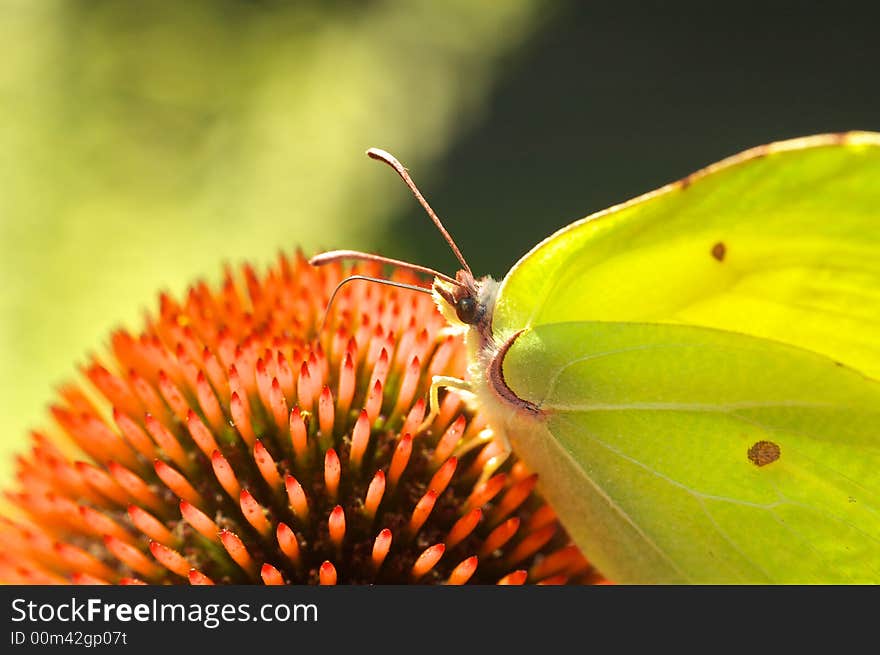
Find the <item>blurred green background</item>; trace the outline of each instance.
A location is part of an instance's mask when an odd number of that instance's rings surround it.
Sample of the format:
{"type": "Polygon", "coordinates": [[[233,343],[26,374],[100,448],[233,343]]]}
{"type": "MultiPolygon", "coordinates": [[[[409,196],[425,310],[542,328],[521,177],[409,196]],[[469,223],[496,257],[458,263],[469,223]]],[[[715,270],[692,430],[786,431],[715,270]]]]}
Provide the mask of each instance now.
{"type": "Polygon", "coordinates": [[[180,292],[197,275],[216,280],[223,262],[268,262],[279,249],[347,247],[369,249],[454,271],[455,261],[395,176],[362,156],[369,145],[389,148],[407,165],[456,238],[474,270],[501,276],[532,244],[569,221],[682,176],[698,167],[758,143],[829,130],[880,129],[879,47],[876,3],[696,2],[407,1],[285,2],[270,0],[113,1],[109,0],[0,0],[0,481],[11,471],[11,452],[22,445],[28,428],[48,425],[44,409],[58,383],[72,378],[88,352],[100,352],[112,327],[137,325],[144,310],[153,310],[159,288],[180,292]]]}

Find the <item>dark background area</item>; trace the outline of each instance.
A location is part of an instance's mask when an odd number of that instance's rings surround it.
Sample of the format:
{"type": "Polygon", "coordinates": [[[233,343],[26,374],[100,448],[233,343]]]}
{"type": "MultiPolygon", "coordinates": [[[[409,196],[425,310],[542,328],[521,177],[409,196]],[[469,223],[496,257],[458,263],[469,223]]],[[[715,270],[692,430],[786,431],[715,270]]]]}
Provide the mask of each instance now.
{"type": "MultiPolygon", "coordinates": [[[[880,129],[880,3],[742,2],[653,2],[627,0],[610,3],[574,3],[556,10],[543,30],[508,61],[484,121],[453,147],[435,178],[420,185],[462,249],[474,271],[501,277],[534,243],[573,220],[662,185],[728,155],[762,143],[821,132],[880,129]]],[[[444,251],[415,202],[396,220],[395,231],[400,236],[392,254],[450,271],[456,267],[452,254],[444,251]]]]}

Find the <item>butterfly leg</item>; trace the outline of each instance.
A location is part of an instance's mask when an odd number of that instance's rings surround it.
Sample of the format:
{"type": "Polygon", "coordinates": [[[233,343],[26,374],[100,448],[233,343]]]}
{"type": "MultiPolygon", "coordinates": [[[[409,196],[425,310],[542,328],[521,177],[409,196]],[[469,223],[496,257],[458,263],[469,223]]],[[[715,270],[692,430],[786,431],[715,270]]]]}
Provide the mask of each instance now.
{"type": "MultiPolygon", "coordinates": [[[[456,457],[460,457],[471,450],[493,441],[497,444],[497,451],[484,465],[478,484],[485,482],[500,468],[513,451],[505,434],[496,434],[490,427],[486,427],[475,436],[461,443],[456,449],[454,453],[456,457]]],[[[447,376],[433,376],[429,392],[429,413],[417,429],[416,433],[421,433],[431,425],[440,413],[439,391],[442,388],[452,389],[473,395],[473,391],[469,383],[461,379],[447,376]]]]}
{"type": "Polygon", "coordinates": [[[438,415],[440,410],[439,395],[439,390],[442,388],[453,389],[460,392],[473,393],[469,383],[461,379],[448,376],[433,376],[429,392],[429,413],[422,423],[418,427],[416,432],[420,433],[427,429],[434,421],[438,415]]]}
{"type": "Polygon", "coordinates": [[[511,447],[505,435],[495,433],[491,427],[486,427],[473,437],[460,443],[453,453],[455,457],[460,458],[471,450],[485,445],[494,442],[491,446],[487,446],[495,451],[485,463],[477,484],[481,484],[487,480],[500,468],[510,455],[512,451],[511,447]]]}
{"type": "Polygon", "coordinates": [[[479,485],[487,481],[504,463],[512,453],[512,449],[505,434],[497,434],[490,428],[486,428],[477,435],[474,440],[478,439],[485,433],[489,434],[483,437],[483,443],[490,440],[494,443],[490,447],[495,447],[497,452],[490,457],[484,465],[480,476],[476,484],[479,485]]]}
{"type": "Polygon", "coordinates": [[[495,438],[494,431],[489,427],[485,427],[477,434],[471,438],[461,442],[452,453],[456,458],[460,458],[472,450],[492,442],[495,438]]]}

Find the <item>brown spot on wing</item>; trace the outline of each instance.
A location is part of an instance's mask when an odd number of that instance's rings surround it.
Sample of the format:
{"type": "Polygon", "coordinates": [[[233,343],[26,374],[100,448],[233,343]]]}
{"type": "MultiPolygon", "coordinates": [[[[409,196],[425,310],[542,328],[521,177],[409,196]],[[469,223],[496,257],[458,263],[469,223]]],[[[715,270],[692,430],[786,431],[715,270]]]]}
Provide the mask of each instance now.
{"type": "Polygon", "coordinates": [[[748,459],[757,466],[761,467],[771,463],[779,459],[781,452],[779,445],[773,442],[763,440],[757,442],[748,449],[748,459]]]}
{"type": "Polygon", "coordinates": [[[712,247],[711,252],[712,257],[720,262],[724,260],[726,253],[726,245],[722,242],[718,242],[712,247]]]}

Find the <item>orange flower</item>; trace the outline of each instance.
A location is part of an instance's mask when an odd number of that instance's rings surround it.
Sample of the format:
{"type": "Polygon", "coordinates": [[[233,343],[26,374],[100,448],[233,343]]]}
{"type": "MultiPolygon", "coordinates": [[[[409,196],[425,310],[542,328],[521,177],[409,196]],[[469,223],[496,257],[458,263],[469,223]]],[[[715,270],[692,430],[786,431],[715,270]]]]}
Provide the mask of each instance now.
{"type": "MultiPolygon", "coordinates": [[[[536,478],[514,459],[491,478],[479,484],[480,472],[497,447],[478,438],[486,422],[451,391],[443,397],[440,415],[427,431],[416,433],[426,411],[426,394],[432,375],[463,375],[465,351],[458,337],[445,334],[443,320],[426,295],[364,282],[348,283],[336,297],[323,330],[318,334],[328,300],[345,273],[340,265],[311,268],[299,254],[293,261],[284,257],[262,277],[245,265],[238,279],[228,270],[218,291],[199,281],[182,302],[162,294],[158,313],[139,337],[120,330],[111,337],[112,357],[84,368],[90,385],[65,387],[50,412],[61,430],[55,437],[34,432],[31,453],[18,458],[18,489],[5,495],[20,512],[13,518],[0,518],[0,580],[10,583],[455,583],[594,582],[602,580],[558,525],[553,512],[534,492],[536,478]]],[[[367,264],[356,271],[374,275],[381,272],[367,264]]],[[[395,279],[418,282],[399,272],[395,279]]]]}

